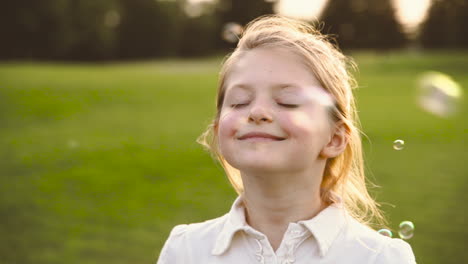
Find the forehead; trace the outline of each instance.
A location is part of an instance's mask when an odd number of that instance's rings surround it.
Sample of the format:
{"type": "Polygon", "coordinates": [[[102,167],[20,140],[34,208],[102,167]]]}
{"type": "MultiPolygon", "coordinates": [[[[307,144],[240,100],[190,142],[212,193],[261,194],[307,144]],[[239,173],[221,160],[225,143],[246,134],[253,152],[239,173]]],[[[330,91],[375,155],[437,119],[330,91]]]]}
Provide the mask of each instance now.
{"type": "MultiPolygon", "coordinates": [[[[299,94],[304,92],[304,87],[301,86],[294,83],[278,83],[265,88],[269,88],[272,92],[278,93],[278,92],[295,94],[299,94]]],[[[251,93],[255,93],[256,87],[255,89],[255,85],[248,83],[234,82],[231,86],[227,87],[227,93],[229,94],[241,92],[251,93]]]]}
{"type": "Polygon", "coordinates": [[[242,89],[246,90],[261,87],[271,87],[280,90],[294,91],[301,90],[309,86],[321,86],[311,69],[306,65],[305,60],[295,53],[284,48],[279,48],[263,47],[250,50],[240,55],[232,65],[227,74],[225,81],[225,90],[236,89],[242,89]]]}

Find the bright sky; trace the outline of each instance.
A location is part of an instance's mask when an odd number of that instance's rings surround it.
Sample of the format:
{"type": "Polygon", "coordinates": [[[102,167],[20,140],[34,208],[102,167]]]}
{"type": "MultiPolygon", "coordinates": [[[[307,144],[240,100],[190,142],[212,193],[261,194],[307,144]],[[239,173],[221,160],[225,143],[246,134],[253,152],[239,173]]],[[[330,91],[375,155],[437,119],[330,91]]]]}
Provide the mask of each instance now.
{"type": "Polygon", "coordinates": [[[397,17],[402,23],[407,25],[411,27],[415,26],[421,22],[425,17],[431,2],[431,0],[392,0],[396,3],[397,13],[397,17]]]}
{"type": "MultiPolygon", "coordinates": [[[[275,12],[285,15],[308,20],[316,18],[324,8],[327,0],[279,0],[275,7],[275,12]]],[[[392,0],[395,4],[397,11],[397,19],[403,24],[409,27],[413,27],[419,24],[424,19],[431,0],[392,0]]],[[[201,2],[212,1],[214,0],[188,0],[192,2],[201,2]]]]}
{"type": "MultiPolygon", "coordinates": [[[[306,19],[312,19],[317,16],[318,16],[325,6],[327,0],[280,0],[276,7],[276,12],[286,15],[306,19]]],[[[423,19],[429,6],[431,0],[392,0],[395,4],[397,11],[397,17],[403,24],[407,24],[411,26],[415,25],[421,22],[423,19]]]]}

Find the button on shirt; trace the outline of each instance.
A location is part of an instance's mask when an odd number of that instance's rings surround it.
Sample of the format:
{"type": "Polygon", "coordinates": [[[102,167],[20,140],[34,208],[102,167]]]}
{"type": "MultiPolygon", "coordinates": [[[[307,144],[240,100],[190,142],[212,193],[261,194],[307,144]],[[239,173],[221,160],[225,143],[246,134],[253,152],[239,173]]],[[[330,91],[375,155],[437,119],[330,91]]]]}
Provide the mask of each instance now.
{"type": "Polygon", "coordinates": [[[229,213],[221,217],[203,222],[187,225],[179,225],[173,228],[161,252],[157,264],[186,264],[195,263],[199,264],[222,263],[230,264],[249,263],[279,264],[324,263],[336,264],[343,263],[397,263],[401,264],[416,263],[414,255],[409,244],[400,239],[393,239],[379,234],[350,216],[339,204],[332,204],[322,211],[312,219],[290,223],[278,249],[274,251],[265,235],[248,225],[245,218],[245,208],[240,196],[235,201],[229,213]]]}

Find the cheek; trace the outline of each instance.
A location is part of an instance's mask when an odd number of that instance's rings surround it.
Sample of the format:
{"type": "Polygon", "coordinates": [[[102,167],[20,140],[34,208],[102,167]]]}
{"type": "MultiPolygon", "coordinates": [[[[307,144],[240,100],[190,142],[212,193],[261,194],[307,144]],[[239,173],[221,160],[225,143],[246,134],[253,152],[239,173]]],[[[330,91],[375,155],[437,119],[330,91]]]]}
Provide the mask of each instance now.
{"type": "Polygon", "coordinates": [[[237,126],[239,118],[234,112],[229,112],[225,113],[222,113],[220,117],[219,124],[219,129],[218,136],[220,140],[230,138],[234,136],[236,134],[237,130],[237,126]]]}
{"type": "Polygon", "coordinates": [[[293,114],[282,117],[281,123],[283,124],[283,129],[289,134],[294,137],[303,137],[310,133],[312,121],[311,122],[311,117],[305,113],[295,113],[293,114]]]}
{"type": "Polygon", "coordinates": [[[320,115],[304,112],[299,112],[283,117],[282,123],[284,124],[283,129],[290,135],[295,138],[300,138],[305,139],[310,138],[314,140],[321,139],[327,132],[327,121],[320,115]]]}

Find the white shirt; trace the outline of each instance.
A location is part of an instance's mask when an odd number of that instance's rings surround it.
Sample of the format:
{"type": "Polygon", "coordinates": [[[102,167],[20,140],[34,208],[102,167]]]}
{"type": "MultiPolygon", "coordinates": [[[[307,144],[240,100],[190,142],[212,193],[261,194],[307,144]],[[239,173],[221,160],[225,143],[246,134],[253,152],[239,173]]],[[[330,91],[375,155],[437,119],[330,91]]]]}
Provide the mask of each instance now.
{"type": "Polygon", "coordinates": [[[162,250],[157,264],[186,264],[195,263],[200,264],[223,263],[236,264],[253,263],[276,264],[327,263],[331,264],[348,263],[396,263],[400,264],[415,263],[415,257],[409,244],[400,239],[393,239],[382,235],[355,220],[342,208],[336,204],[331,205],[309,220],[299,221],[295,223],[290,223],[279,247],[275,252],[264,234],[256,230],[247,224],[245,218],[245,209],[240,196],[235,201],[229,213],[221,217],[203,222],[186,225],[179,225],[173,228],[162,250]]]}

